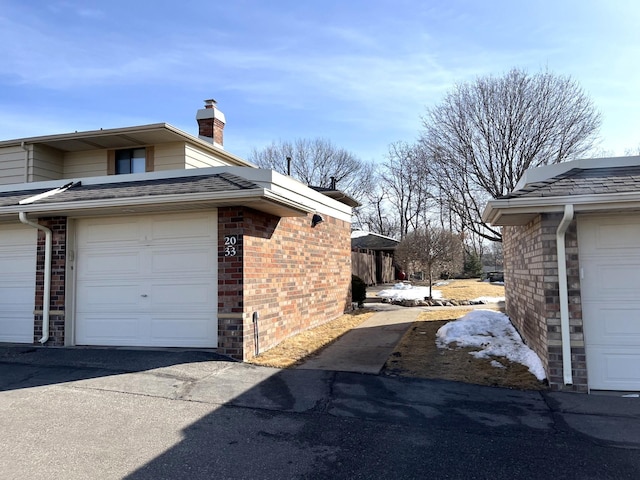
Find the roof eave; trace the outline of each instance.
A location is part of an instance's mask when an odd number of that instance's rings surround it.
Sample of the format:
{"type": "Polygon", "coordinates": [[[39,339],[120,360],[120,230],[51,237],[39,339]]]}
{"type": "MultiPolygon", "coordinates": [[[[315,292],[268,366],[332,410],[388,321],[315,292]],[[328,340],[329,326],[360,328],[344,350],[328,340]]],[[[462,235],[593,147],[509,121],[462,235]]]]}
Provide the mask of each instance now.
{"type": "Polygon", "coordinates": [[[201,147],[227,160],[230,164],[239,166],[256,167],[256,165],[228,152],[222,148],[194,136],[167,123],[157,123],[151,124],[136,126],[96,130],[22,138],[0,141],[0,148],[11,146],[18,146],[26,144],[36,144],[50,145],[59,142],[64,142],[72,140],[81,140],[99,137],[124,136],[134,137],[138,133],[146,133],[156,131],[165,131],[178,137],[185,142],[201,147]]]}
{"type": "Polygon", "coordinates": [[[640,192],[624,192],[626,193],[603,194],[572,196],[543,197],[529,198],[499,199],[489,200],[481,218],[484,222],[494,226],[519,225],[525,225],[539,214],[546,213],[563,212],[565,205],[573,205],[576,213],[598,212],[605,210],[635,210],[640,209],[640,192]]]}
{"type": "Polygon", "coordinates": [[[248,206],[257,210],[283,217],[305,216],[313,211],[306,206],[277,195],[263,188],[249,190],[226,192],[204,192],[146,196],[60,202],[40,203],[25,205],[4,206],[0,208],[0,217],[12,216],[22,212],[34,215],[63,215],[70,216],[88,214],[94,215],[101,214],[143,213],[153,210],[157,211],[166,208],[179,207],[185,209],[201,207],[199,208],[239,205],[248,206]]]}

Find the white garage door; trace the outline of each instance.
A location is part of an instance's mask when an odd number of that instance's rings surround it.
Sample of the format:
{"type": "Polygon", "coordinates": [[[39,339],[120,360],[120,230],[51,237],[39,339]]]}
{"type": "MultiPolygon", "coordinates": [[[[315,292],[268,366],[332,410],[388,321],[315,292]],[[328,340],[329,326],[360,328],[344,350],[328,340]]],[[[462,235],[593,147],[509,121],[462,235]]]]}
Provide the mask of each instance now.
{"type": "Polygon", "coordinates": [[[79,220],[77,226],[76,322],[76,345],[217,347],[217,225],[215,212],[205,213],[79,220]]]}
{"type": "Polygon", "coordinates": [[[20,225],[10,226],[0,226],[0,342],[33,343],[34,339],[34,313],[37,229],[20,225]]]}
{"type": "Polygon", "coordinates": [[[578,238],[580,253],[582,299],[588,375],[590,388],[604,390],[640,390],[640,215],[621,216],[610,215],[594,217],[579,217],[578,222],[578,238]]]}

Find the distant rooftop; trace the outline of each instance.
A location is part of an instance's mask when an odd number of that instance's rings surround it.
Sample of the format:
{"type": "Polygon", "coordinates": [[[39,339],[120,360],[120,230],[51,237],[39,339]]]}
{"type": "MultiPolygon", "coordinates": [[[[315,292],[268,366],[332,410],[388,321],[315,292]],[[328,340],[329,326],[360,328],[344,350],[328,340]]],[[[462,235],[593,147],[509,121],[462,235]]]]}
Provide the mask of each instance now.
{"type": "Polygon", "coordinates": [[[375,233],[360,231],[354,231],[351,235],[351,244],[352,248],[375,250],[395,250],[400,242],[397,240],[381,235],[375,233]]]}

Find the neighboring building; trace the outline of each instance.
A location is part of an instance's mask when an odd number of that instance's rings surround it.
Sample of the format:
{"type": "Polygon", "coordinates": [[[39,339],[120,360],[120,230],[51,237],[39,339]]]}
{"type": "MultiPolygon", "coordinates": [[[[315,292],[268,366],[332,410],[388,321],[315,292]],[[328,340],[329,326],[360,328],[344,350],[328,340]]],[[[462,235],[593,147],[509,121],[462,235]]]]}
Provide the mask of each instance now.
{"type": "Polygon", "coordinates": [[[528,170],[513,193],[488,203],[482,219],[493,225],[503,226],[504,263],[507,313],[528,344],[543,359],[552,388],[578,391],[601,390],[640,391],[640,197],[640,156],[580,160],[528,170]]]}
{"type": "Polygon", "coordinates": [[[396,270],[394,262],[394,252],[400,241],[385,236],[369,232],[361,231],[354,231],[351,235],[352,263],[352,273],[362,279],[366,284],[371,285],[390,283],[396,279],[396,270]]]}
{"type": "Polygon", "coordinates": [[[339,317],[350,303],[350,206],[316,191],[290,177],[260,168],[222,149],[225,117],[211,100],[198,113],[199,139],[166,124],[161,124],[0,141],[0,342],[35,343],[57,346],[70,345],[208,347],[243,361],[300,331],[339,317]]]}

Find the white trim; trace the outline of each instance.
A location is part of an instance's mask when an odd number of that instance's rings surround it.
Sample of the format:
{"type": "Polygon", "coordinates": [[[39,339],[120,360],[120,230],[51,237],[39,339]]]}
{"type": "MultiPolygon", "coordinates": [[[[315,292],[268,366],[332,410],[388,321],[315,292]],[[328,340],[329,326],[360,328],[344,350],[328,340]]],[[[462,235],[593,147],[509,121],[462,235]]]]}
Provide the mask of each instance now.
{"type": "Polygon", "coordinates": [[[624,192],[622,193],[599,194],[547,197],[529,197],[505,199],[496,199],[488,201],[482,216],[483,221],[495,225],[500,225],[501,218],[524,214],[535,214],[547,212],[562,212],[565,205],[573,205],[576,212],[618,209],[640,209],[640,192],[624,192]]]}
{"type": "Polygon", "coordinates": [[[65,337],[65,346],[75,346],[75,310],[76,288],[76,274],[77,270],[76,266],[77,254],[77,223],[75,218],[68,217],[67,219],[65,271],[65,323],[64,327],[65,337]]]}
{"type": "Polygon", "coordinates": [[[351,232],[351,238],[353,239],[357,238],[361,238],[369,235],[385,239],[393,241],[397,243],[400,243],[400,241],[396,239],[386,236],[372,232],[370,232],[362,230],[355,230],[351,232]]]}

